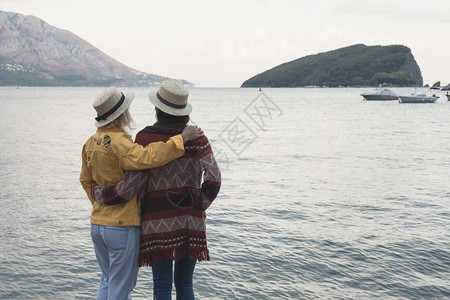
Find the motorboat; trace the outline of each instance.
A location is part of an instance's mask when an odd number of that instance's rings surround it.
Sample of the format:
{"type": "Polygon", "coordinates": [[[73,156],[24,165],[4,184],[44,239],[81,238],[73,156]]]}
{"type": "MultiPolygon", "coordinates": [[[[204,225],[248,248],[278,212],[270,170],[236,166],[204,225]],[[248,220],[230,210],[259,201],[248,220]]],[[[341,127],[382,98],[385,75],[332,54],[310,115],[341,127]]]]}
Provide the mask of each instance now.
{"type": "Polygon", "coordinates": [[[377,88],[373,90],[365,93],[362,93],[361,96],[363,96],[365,100],[397,100],[398,98],[397,94],[394,92],[386,88],[377,88]]]}
{"type": "Polygon", "coordinates": [[[409,95],[402,95],[398,96],[400,97],[399,103],[432,103],[436,101],[439,97],[434,94],[430,95],[428,95],[425,93],[413,93],[409,95]]]}
{"type": "Polygon", "coordinates": [[[419,94],[414,93],[413,94],[401,96],[399,102],[402,103],[432,103],[436,101],[439,97],[435,95],[429,96],[425,95],[427,94],[423,94],[417,93],[419,94]]]}

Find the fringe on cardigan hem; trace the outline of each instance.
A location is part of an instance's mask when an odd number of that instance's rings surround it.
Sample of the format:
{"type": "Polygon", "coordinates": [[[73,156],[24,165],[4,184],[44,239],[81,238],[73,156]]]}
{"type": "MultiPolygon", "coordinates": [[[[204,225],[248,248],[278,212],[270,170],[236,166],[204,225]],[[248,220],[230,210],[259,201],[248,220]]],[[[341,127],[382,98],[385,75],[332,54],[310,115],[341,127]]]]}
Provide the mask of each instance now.
{"type": "Polygon", "coordinates": [[[190,247],[186,245],[183,245],[176,248],[166,249],[156,249],[149,251],[140,251],[139,258],[139,267],[148,266],[146,267],[151,267],[151,260],[152,256],[156,261],[161,261],[165,259],[175,260],[176,261],[184,258],[187,254],[190,258],[194,258],[198,261],[210,261],[209,250],[206,248],[190,247]]]}

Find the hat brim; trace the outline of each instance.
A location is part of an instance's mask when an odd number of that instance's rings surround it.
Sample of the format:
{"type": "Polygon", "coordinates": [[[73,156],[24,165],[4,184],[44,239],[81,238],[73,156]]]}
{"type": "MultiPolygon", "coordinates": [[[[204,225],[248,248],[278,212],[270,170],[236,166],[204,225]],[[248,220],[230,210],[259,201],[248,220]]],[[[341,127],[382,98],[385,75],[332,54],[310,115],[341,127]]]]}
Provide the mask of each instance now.
{"type": "Polygon", "coordinates": [[[129,108],[134,99],[134,94],[132,93],[123,92],[125,99],[121,106],[114,112],[104,120],[96,121],[95,122],[95,126],[98,127],[102,127],[112,122],[113,121],[129,108]]]}
{"type": "Polygon", "coordinates": [[[176,116],[183,116],[188,115],[192,112],[192,108],[191,104],[187,103],[186,107],[181,109],[171,107],[163,103],[157,98],[156,93],[149,93],[148,96],[150,102],[156,107],[162,111],[168,114],[176,116]]]}

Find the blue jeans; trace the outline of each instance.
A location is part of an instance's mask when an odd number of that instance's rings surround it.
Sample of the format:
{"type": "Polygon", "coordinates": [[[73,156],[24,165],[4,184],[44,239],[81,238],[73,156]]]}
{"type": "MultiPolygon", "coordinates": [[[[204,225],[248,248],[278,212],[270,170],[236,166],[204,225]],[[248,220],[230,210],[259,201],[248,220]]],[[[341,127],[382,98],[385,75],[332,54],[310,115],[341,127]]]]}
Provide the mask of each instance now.
{"type": "Polygon", "coordinates": [[[140,226],[126,226],[122,227],[116,226],[107,226],[91,224],[91,235],[97,260],[102,272],[99,289],[97,296],[97,300],[131,299],[131,292],[136,284],[138,271],[139,241],[140,226]]]}
{"type": "Polygon", "coordinates": [[[175,262],[175,271],[173,276],[173,261],[168,259],[161,261],[157,261],[151,258],[154,287],[154,299],[159,300],[171,300],[172,282],[172,278],[174,278],[177,300],[194,300],[193,283],[193,274],[196,263],[196,259],[192,259],[187,256],[175,262]]]}

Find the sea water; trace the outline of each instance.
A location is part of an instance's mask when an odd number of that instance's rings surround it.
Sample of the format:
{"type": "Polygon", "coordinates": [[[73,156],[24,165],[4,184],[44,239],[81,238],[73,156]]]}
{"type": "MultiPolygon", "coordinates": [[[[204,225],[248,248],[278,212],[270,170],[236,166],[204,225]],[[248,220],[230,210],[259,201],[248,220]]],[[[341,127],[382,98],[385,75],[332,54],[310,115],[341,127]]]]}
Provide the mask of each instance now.
{"type": "MultiPolygon", "coordinates": [[[[443,94],[435,104],[400,104],[396,101],[364,101],[360,94],[367,90],[354,88],[272,89],[209,89],[193,88],[189,99],[193,106],[192,121],[202,128],[211,142],[222,171],[222,189],[207,213],[207,234],[211,261],[198,263],[195,270],[194,284],[196,299],[450,299],[450,103],[443,94]]],[[[95,131],[92,101],[103,88],[58,88],[2,87],[0,99],[0,219],[0,299],[95,299],[100,274],[90,238],[89,227],[91,205],[78,181],[83,143],[95,131]]],[[[154,110],[146,96],[157,88],[122,88],[137,95],[130,109],[137,124],[133,133],[155,121],[154,110]]],[[[151,268],[141,268],[133,299],[152,299],[151,268]]],[[[393,89],[399,94],[409,94],[412,89],[393,89]]]]}

